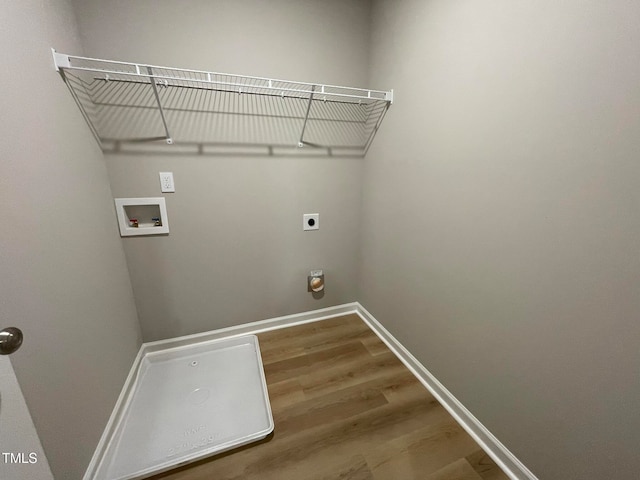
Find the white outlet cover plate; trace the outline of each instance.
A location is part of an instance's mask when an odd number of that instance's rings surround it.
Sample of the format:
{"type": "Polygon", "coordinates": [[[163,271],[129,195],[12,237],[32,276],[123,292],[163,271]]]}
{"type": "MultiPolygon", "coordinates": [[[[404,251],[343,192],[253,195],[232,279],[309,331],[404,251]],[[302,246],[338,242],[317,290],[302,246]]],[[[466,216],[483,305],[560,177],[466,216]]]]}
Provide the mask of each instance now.
{"type": "Polygon", "coordinates": [[[172,172],[159,172],[160,181],[161,187],[161,193],[171,193],[175,192],[175,187],[174,180],[172,172]]]}
{"type": "Polygon", "coordinates": [[[310,214],[303,214],[303,230],[307,231],[310,230],[319,230],[319,213],[312,213],[310,214]],[[311,222],[314,225],[310,225],[311,222]]]}

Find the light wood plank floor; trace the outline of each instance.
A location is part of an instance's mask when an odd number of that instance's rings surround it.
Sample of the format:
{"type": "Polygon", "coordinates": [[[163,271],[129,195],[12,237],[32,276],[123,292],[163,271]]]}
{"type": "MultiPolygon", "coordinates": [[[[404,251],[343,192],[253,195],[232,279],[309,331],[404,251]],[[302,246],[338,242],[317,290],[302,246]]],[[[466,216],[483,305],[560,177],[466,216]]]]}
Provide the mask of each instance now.
{"type": "Polygon", "coordinates": [[[412,480],[504,480],[508,478],[365,324],[354,314],[337,318],[258,334],[275,424],[275,432],[263,441],[152,477],[157,480],[220,480],[224,479],[299,480],[412,480]]]}

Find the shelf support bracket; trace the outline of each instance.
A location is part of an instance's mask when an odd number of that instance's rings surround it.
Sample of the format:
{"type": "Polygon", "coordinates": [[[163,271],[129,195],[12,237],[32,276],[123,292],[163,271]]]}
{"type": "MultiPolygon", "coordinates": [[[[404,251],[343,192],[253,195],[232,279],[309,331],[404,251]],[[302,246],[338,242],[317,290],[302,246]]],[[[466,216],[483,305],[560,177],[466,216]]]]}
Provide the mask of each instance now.
{"type": "Polygon", "coordinates": [[[311,91],[310,93],[304,121],[300,137],[298,144],[298,147],[302,148],[304,146],[304,142],[303,139],[307,124],[311,106],[314,95],[316,85],[311,86],[311,91]]]}
{"type": "Polygon", "coordinates": [[[388,104],[393,104],[394,98],[394,91],[393,89],[385,93],[385,100],[390,103],[388,104]]]}
{"type": "Polygon", "coordinates": [[[167,144],[172,144],[173,140],[170,134],[167,124],[163,108],[160,99],[155,81],[155,77],[153,76],[153,72],[152,67],[147,66],[147,70],[150,77],[150,82],[159,110],[162,121],[165,131],[167,144]]]}
{"type": "Polygon", "coordinates": [[[57,52],[54,48],[51,48],[52,53],[54,62],[55,70],[59,72],[61,68],[69,68],[71,67],[68,55],[61,54],[57,52]]]}

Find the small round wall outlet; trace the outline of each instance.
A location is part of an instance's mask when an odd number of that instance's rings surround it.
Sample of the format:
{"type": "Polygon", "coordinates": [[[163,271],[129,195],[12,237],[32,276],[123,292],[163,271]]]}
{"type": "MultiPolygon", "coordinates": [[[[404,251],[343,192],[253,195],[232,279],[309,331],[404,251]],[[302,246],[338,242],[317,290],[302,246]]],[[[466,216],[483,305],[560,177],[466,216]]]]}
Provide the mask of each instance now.
{"type": "Polygon", "coordinates": [[[308,230],[319,230],[319,213],[312,213],[310,214],[303,214],[303,230],[307,231],[308,230]]]}

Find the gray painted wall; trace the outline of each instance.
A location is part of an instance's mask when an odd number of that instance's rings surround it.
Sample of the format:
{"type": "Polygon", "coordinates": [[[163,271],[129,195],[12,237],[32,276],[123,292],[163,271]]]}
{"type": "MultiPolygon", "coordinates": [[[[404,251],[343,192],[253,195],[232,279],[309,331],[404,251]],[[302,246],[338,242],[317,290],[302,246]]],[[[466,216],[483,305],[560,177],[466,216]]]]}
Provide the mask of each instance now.
{"type": "MultiPolygon", "coordinates": [[[[12,362],[55,478],[76,479],[81,478],[100,437],[140,343],[140,332],[123,250],[117,230],[104,160],[64,83],[54,69],[50,49],[80,51],[71,3],[62,0],[26,1],[1,3],[0,53],[2,94],[1,98],[0,187],[0,315],[2,327],[13,325],[23,329],[25,340],[22,348],[12,356],[12,362]]],[[[37,478],[36,468],[27,477],[37,478]]]]}
{"type": "Polygon", "coordinates": [[[2,84],[10,94],[2,96],[2,128],[0,189],[2,230],[0,295],[3,320],[25,329],[27,342],[12,360],[54,473],[61,478],[81,477],[140,343],[130,285],[113,212],[112,196],[160,196],[157,171],[174,170],[177,192],[167,196],[171,236],[123,239],[146,341],[209,329],[358,299],[373,312],[445,385],[541,479],[633,478],[640,466],[636,453],[640,420],[636,413],[640,297],[637,293],[640,260],[635,249],[640,228],[637,157],[640,145],[639,7],[630,2],[425,2],[404,0],[374,3],[371,32],[369,2],[190,2],[178,9],[175,2],[76,1],[75,5],[86,55],[268,76],[395,89],[398,96],[365,162],[345,159],[112,156],[106,159],[113,192],[109,188],[104,161],[68,92],[51,67],[48,47],[82,54],[69,5],[63,1],[3,3],[2,44],[21,47],[2,50],[2,84]],[[307,270],[318,266],[327,270],[327,295],[314,301],[303,286],[307,270]],[[302,212],[320,211],[322,230],[311,234],[300,231],[302,212]]]}
{"type": "MultiPolygon", "coordinates": [[[[112,190],[115,197],[161,196],[158,171],[174,171],[176,193],[166,195],[171,234],[165,237],[123,239],[145,342],[354,301],[356,296],[362,160],[339,158],[162,156],[158,155],[134,156],[106,155],[112,190]],[[326,292],[322,299],[314,299],[305,287],[309,269],[324,268],[326,276],[326,292]],[[302,232],[302,214],[319,212],[321,228],[316,232],[302,232]]],[[[304,81],[364,86],[368,77],[369,1],[228,1],[160,2],[148,0],[135,2],[90,0],[75,2],[83,45],[88,56],[304,81]]]]}
{"type": "Polygon", "coordinates": [[[640,4],[626,1],[462,2],[406,0],[373,4],[371,84],[394,87],[397,96],[365,162],[363,241],[359,300],[401,340],[449,389],[541,479],[635,478],[639,469],[640,417],[637,413],[640,324],[640,256],[637,249],[640,232],[640,29],[640,4]]]}

